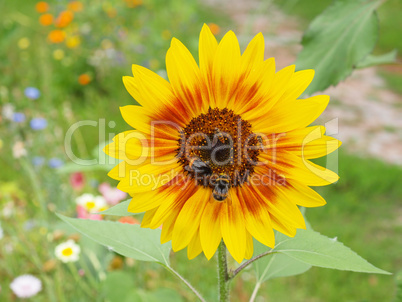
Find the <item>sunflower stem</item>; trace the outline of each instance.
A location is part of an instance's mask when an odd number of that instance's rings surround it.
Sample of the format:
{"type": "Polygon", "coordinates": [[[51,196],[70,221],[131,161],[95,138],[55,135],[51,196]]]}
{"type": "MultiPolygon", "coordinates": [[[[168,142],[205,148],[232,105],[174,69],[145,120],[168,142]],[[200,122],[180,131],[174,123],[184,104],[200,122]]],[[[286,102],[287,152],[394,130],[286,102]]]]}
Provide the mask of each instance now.
{"type": "Polygon", "coordinates": [[[230,281],[232,279],[244,269],[249,265],[255,261],[258,260],[263,257],[268,255],[277,253],[271,250],[266,252],[265,252],[245,262],[236,269],[233,271],[231,273],[228,277],[230,281]]]}
{"type": "Polygon", "coordinates": [[[218,248],[218,282],[219,296],[218,298],[220,302],[225,302],[229,301],[229,280],[227,264],[227,260],[226,247],[223,241],[222,240],[218,248]]]}

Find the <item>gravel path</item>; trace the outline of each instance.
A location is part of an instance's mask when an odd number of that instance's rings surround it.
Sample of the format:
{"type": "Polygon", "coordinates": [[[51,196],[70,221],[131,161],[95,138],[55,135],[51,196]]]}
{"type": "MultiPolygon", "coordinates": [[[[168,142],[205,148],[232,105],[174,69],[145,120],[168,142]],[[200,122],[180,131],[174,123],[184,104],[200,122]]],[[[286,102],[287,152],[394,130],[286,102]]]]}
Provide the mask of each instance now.
{"type": "MultiPolygon", "coordinates": [[[[334,136],[344,142],[343,147],[352,152],[378,158],[394,164],[402,165],[402,96],[392,92],[386,88],[385,82],[378,74],[374,67],[356,71],[345,81],[334,87],[327,89],[324,93],[331,96],[331,101],[329,106],[317,122],[324,123],[334,119],[338,119],[338,133],[334,136]]],[[[236,28],[233,29],[236,33],[244,49],[249,40],[257,33],[261,31],[264,35],[266,43],[266,58],[275,56],[278,69],[294,63],[297,54],[301,49],[300,42],[302,35],[300,23],[296,18],[287,16],[282,12],[269,3],[262,4],[257,1],[237,0],[233,1],[225,0],[207,0],[208,4],[221,10],[233,18],[236,28]]],[[[394,66],[400,69],[402,75],[402,66],[394,66]]]]}

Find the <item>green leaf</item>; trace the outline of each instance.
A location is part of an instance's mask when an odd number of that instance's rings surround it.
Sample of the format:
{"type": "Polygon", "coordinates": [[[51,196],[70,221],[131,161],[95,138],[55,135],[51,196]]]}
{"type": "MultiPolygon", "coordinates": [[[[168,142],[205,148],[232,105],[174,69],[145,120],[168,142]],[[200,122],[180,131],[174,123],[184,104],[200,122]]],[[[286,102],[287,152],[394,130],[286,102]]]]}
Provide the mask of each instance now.
{"type": "Polygon", "coordinates": [[[170,242],[162,245],[160,243],[161,230],[143,229],[139,225],[123,224],[118,222],[106,221],[100,221],[81,219],[70,218],[59,214],[56,215],[81,233],[93,240],[103,245],[124,256],[139,260],[157,262],[167,266],[169,266],[169,256],[171,248],[170,242]]]}
{"type": "Polygon", "coordinates": [[[392,64],[396,62],[397,53],[396,49],[393,50],[385,54],[376,56],[374,55],[369,55],[362,61],[357,64],[357,68],[364,68],[377,65],[390,64],[392,64]]]}
{"type": "Polygon", "coordinates": [[[332,85],[335,85],[347,77],[352,72],[356,65],[366,57],[373,49],[376,43],[378,34],[378,22],[375,10],[381,2],[381,0],[339,0],[335,2],[320,15],[314,19],[305,33],[302,40],[303,50],[299,53],[296,64],[298,70],[309,69],[316,69],[315,77],[313,81],[306,91],[307,95],[319,91],[321,91],[332,85]]]}
{"type": "MultiPolygon", "coordinates": [[[[257,278],[257,282],[261,283],[270,279],[281,277],[284,277],[296,275],[304,273],[312,267],[311,265],[297,260],[284,254],[275,253],[265,256],[258,260],[253,263],[254,268],[256,272],[257,278]]],[[[269,248],[256,240],[254,240],[254,257],[268,251],[269,248]]],[[[277,245],[288,238],[279,232],[275,232],[276,242],[277,245]]]]}
{"type": "Polygon", "coordinates": [[[345,246],[340,242],[335,239],[331,239],[312,230],[298,230],[296,236],[283,241],[276,245],[274,251],[280,252],[295,259],[314,266],[343,270],[368,273],[391,274],[374,266],[361,257],[349,248],[345,246]]]}
{"type": "Polygon", "coordinates": [[[135,215],[135,213],[129,212],[127,210],[128,206],[131,201],[131,199],[124,201],[106,210],[99,213],[99,214],[106,215],[125,216],[135,215]]]}

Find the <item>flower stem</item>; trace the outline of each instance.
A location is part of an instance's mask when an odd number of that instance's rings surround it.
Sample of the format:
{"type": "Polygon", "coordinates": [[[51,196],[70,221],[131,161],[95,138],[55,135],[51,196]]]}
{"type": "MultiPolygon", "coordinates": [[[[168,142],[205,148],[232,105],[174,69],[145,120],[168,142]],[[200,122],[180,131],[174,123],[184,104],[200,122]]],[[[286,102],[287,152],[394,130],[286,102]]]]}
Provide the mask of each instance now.
{"type": "Polygon", "coordinates": [[[254,289],[250,299],[249,302],[254,302],[257,296],[257,294],[260,288],[261,284],[260,282],[257,282],[254,289]]]}
{"type": "Polygon", "coordinates": [[[193,291],[193,292],[198,298],[201,302],[206,302],[204,298],[201,295],[186,279],[182,277],[179,273],[169,266],[163,265],[165,268],[178,278],[184,283],[186,284],[189,289],[193,291]]]}
{"type": "Polygon", "coordinates": [[[226,247],[223,241],[222,240],[218,248],[218,279],[219,301],[221,302],[225,302],[229,301],[229,278],[228,273],[227,262],[226,247]]]}
{"type": "Polygon", "coordinates": [[[232,272],[228,278],[231,279],[232,279],[237,275],[244,269],[249,265],[255,261],[267,255],[273,254],[276,253],[271,250],[266,252],[265,252],[245,262],[232,272]]]}

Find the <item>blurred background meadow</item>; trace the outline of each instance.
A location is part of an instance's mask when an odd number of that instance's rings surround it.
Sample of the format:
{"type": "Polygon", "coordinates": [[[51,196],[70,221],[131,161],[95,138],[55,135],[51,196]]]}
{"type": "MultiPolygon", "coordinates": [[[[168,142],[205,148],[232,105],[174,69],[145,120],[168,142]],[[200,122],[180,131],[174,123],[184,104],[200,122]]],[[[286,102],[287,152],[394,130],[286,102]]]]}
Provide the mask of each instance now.
{"type": "MultiPolygon", "coordinates": [[[[106,175],[113,163],[93,166],[75,165],[66,154],[65,137],[73,123],[85,120],[87,124],[72,132],[71,151],[78,157],[106,162],[100,148],[115,134],[129,129],[121,117],[119,107],[135,103],[122,85],[122,75],[131,75],[131,63],[142,65],[165,77],[165,54],[173,36],[182,41],[197,58],[198,36],[203,23],[207,23],[219,39],[231,28],[237,34],[243,49],[255,34],[263,32],[266,43],[266,58],[276,56],[278,69],[293,63],[301,49],[300,40],[310,21],[330,4],[331,0],[217,1],[146,0],[52,1],[45,2],[0,0],[0,301],[18,301],[21,297],[32,295],[32,301],[195,301],[193,294],[174,277],[157,265],[125,258],[81,236],[55,216],[55,211],[71,217],[118,220],[122,223],[137,224],[141,216],[117,217],[92,214],[128,198],[106,175]],[[30,274],[40,280],[40,284],[15,277],[30,274]]],[[[339,129],[334,136],[343,141],[338,160],[340,179],[337,184],[319,189],[329,203],[325,207],[307,210],[307,218],[315,230],[330,237],[336,237],[374,265],[391,272],[394,276],[353,273],[314,267],[303,275],[271,280],[262,286],[256,301],[392,301],[397,298],[398,276],[402,271],[402,70],[400,56],[396,64],[356,70],[347,80],[324,92],[331,96],[330,105],[318,122],[324,123],[337,118],[339,129]]],[[[215,260],[207,261],[202,255],[190,262],[183,251],[171,255],[172,266],[199,288],[206,299],[212,301],[216,295],[215,260]]],[[[380,36],[374,53],[380,54],[395,50],[402,56],[402,1],[388,0],[379,8],[380,36]]],[[[232,283],[232,301],[247,301],[253,289],[255,277],[251,271],[246,271],[232,283]]]]}

